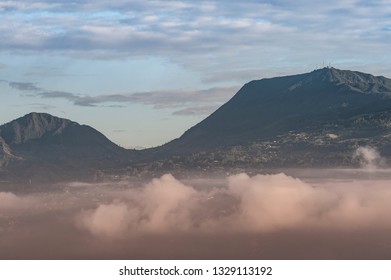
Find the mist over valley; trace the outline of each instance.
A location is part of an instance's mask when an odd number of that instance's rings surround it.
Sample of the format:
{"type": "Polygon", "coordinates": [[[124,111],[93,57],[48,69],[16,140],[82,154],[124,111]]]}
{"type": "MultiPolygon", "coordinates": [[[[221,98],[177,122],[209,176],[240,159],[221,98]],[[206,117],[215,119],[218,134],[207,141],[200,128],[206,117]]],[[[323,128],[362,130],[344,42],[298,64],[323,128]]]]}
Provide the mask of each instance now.
{"type": "Polygon", "coordinates": [[[389,221],[391,192],[389,186],[391,170],[289,170],[301,177],[279,173],[250,176],[244,173],[223,177],[178,179],[170,174],[144,182],[125,181],[100,183],[84,183],[76,182],[55,184],[50,191],[38,191],[31,193],[0,192],[0,259],[7,259],[390,259],[390,235],[391,225],[389,221]]]}

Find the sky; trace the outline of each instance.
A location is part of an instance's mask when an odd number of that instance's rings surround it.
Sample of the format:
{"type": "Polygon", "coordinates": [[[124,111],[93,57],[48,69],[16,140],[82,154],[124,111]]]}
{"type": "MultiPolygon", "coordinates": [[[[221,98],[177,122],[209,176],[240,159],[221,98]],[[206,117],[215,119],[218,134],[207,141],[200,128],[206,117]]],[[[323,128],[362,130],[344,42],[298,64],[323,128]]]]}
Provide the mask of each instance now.
{"type": "Polygon", "coordinates": [[[391,0],[366,1],[362,0],[299,0],[295,1],[281,0],[216,1],[108,0],[38,0],[23,1],[0,1],[0,125],[31,112],[44,112],[94,127],[114,142],[126,148],[158,146],[178,137],[230,99],[244,83],[261,78],[303,73],[329,65],[341,69],[355,70],[391,78],[391,0]]]}

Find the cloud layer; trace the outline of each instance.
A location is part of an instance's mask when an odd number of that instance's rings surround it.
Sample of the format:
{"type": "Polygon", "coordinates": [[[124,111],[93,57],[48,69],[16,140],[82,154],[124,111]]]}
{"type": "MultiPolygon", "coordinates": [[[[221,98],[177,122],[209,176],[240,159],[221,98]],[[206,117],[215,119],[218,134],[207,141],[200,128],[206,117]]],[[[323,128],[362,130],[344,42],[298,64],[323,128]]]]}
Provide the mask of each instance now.
{"type": "Polygon", "coordinates": [[[335,182],[335,186],[326,187],[322,186],[314,187],[300,180],[283,174],[249,176],[245,173],[227,177],[226,187],[220,188],[195,189],[180,182],[170,175],[166,175],[149,183],[145,188],[126,191],[123,199],[107,204],[103,204],[94,209],[84,210],[77,216],[77,224],[94,235],[103,238],[123,238],[131,236],[148,234],[180,232],[187,232],[203,234],[222,234],[226,232],[247,233],[258,233],[278,231],[289,229],[318,228],[329,228],[351,230],[370,227],[391,229],[391,225],[386,218],[391,213],[391,209],[388,205],[388,200],[391,196],[391,191],[387,187],[387,182],[383,181],[371,182],[354,182],[345,183],[335,182]]]}
{"type": "Polygon", "coordinates": [[[325,3],[321,1],[301,1],[293,3],[286,1],[199,1],[195,2],[184,1],[118,1],[114,4],[108,1],[4,1],[0,6],[2,13],[0,32],[0,50],[12,52],[40,53],[44,51],[69,55],[96,58],[113,59],[127,57],[152,56],[163,57],[194,70],[209,73],[204,78],[209,81],[225,80],[229,77],[237,79],[244,75],[246,80],[253,78],[261,65],[272,63],[277,68],[282,66],[290,68],[300,65],[305,61],[311,68],[325,59],[329,62],[363,64],[362,59],[370,48],[372,62],[366,60],[364,64],[381,63],[380,54],[385,55],[389,42],[390,25],[388,18],[390,7],[386,1],[375,1],[368,4],[362,1],[333,1],[325,3]],[[304,49],[301,42],[307,42],[304,49]]]}
{"type": "Polygon", "coordinates": [[[142,186],[134,182],[123,182],[99,184],[74,183],[55,187],[52,191],[31,195],[17,195],[10,193],[0,193],[0,258],[163,258],[308,258],[387,258],[389,234],[391,230],[389,218],[391,214],[389,180],[390,172],[384,169],[381,174],[374,170],[330,171],[319,177],[311,179],[311,183],[282,173],[251,176],[244,173],[217,179],[192,179],[181,181],[169,174],[156,178],[142,186]]]}

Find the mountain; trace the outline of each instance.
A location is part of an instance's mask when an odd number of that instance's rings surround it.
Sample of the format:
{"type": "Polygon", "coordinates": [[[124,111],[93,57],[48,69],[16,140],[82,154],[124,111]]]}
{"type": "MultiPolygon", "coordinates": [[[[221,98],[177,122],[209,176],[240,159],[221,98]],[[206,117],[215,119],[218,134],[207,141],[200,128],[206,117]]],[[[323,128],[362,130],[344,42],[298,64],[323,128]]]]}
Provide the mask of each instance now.
{"type": "MultiPolygon", "coordinates": [[[[308,165],[315,164],[322,165],[322,161],[327,165],[351,165],[352,151],[360,145],[378,145],[386,155],[390,154],[389,140],[391,133],[391,80],[386,78],[354,71],[342,70],[328,67],[303,74],[257,80],[245,84],[234,97],[205,119],[184,133],[181,137],[170,142],[159,149],[156,153],[164,156],[173,155],[204,155],[210,158],[210,154],[216,154],[211,160],[219,162],[227,161],[227,157],[247,158],[246,163],[264,158],[263,163],[270,166],[293,165],[306,160],[308,165]],[[325,157],[331,161],[324,161],[325,157]]],[[[232,166],[238,160],[232,159],[232,166]]]]}
{"type": "Polygon", "coordinates": [[[353,117],[384,112],[391,109],[391,80],[381,77],[377,77],[358,72],[337,70],[333,68],[325,68],[305,74],[253,81],[243,86],[233,98],[204,120],[187,131],[178,139],[167,145],[186,150],[193,150],[196,146],[199,150],[246,143],[255,140],[267,140],[290,131],[310,131],[326,124],[338,121],[348,120],[353,117]]]}
{"type": "Polygon", "coordinates": [[[94,172],[100,168],[105,168],[114,167],[119,163],[126,161],[129,155],[132,151],[128,151],[116,145],[99,132],[91,127],[86,125],[81,125],[75,122],[65,119],[59,118],[43,113],[31,113],[1,126],[0,127],[0,167],[14,174],[15,177],[26,178],[39,178],[43,177],[60,179],[61,178],[75,177],[75,179],[94,172]]]}
{"type": "Polygon", "coordinates": [[[302,74],[256,80],[246,84],[226,103],[205,119],[185,132],[181,137],[159,147],[141,150],[126,150],[113,143],[102,134],[91,127],[42,113],[32,113],[0,126],[0,182],[13,182],[50,181],[119,178],[123,175],[136,176],[155,176],[164,172],[178,173],[184,171],[234,171],[253,170],[257,172],[264,169],[294,167],[351,167],[360,165],[360,158],[355,151],[361,147],[375,147],[384,158],[378,162],[388,164],[391,158],[391,80],[387,78],[354,71],[334,69],[329,67],[302,74]]]}

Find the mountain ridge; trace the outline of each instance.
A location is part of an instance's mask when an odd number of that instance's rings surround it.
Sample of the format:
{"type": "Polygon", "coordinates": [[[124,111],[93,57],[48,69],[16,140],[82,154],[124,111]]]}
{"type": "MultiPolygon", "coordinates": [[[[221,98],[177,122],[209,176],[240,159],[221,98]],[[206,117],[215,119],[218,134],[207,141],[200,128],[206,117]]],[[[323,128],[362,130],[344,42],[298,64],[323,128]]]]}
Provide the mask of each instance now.
{"type": "Polygon", "coordinates": [[[0,126],[0,171],[16,174],[24,169],[24,177],[45,176],[52,171],[51,178],[61,179],[95,177],[99,174],[125,175],[134,176],[157,172],[172,172],[185,169],[210,171],[212,170],[262,168],[359,166],[359,160],[353,157],[356,149],[363,146],[370,146],[378,148],[380,153],[387,159],[391,158],[391,80],[382,76],[374,76],[370,74],[326,67],[308,73],[255,80],[247,83],[227,102],[206,118],[186,131],[178,138],[158,147],[141,150],[126,150],[113,143],[94,128],[65,119],[61,119],[45,113],[31,113],[4,125],[0,126]]]}
{"type": "Polygon", "coordinates": [[[53,135],[60,134],[69,124],[78,124],[67,119],[58,118],[46,113],[30,112],[32,113],[27,114],[24,116],[14,120],[1,126],[0,133],[0,137],[9,145],[15,145],[25,143],[31,140],[42,138],[44,135],[49,133],[53,135]]]}
{"type": "Polygon", "coordinates": [[[189,148],[199,147],[200,151],[211,149],[221,145],[229,146],[259,139],[267,139],[287,132],[291,130],[304,129],[310,129],[325,120],[329,121],[341,118],[345,119],[359,113],[372,113],[382,111],[391,108],[391,80],[383,77],[377,77],[356,71],[340,70],[333,68],[324,68],[309,73],[256,80],[247,83],[226,103],[205,119],[188,130],[182,136],[165,145],[168,150],[173,146],[179,147],[184,152],[189,148]],[[204,140],[206,135],[211,136],[215,140],[204,140]]]}
{"type": "Polygon", "coordinates": [[[13,178],[17,180],[18,177],[39,178],[46,177],[64,179],[89,177],[98,170],[104,168],[116,167],[121,162],[129,162],[128,157],[134,157],[135,151],[124,149],[113,143],[101,133],[88,125],[81,125],[76,122],[66,119],[56,117],[46,113],[39,113],[33,112],[0,126],[0,169],[8,170],[13,178]]]}

